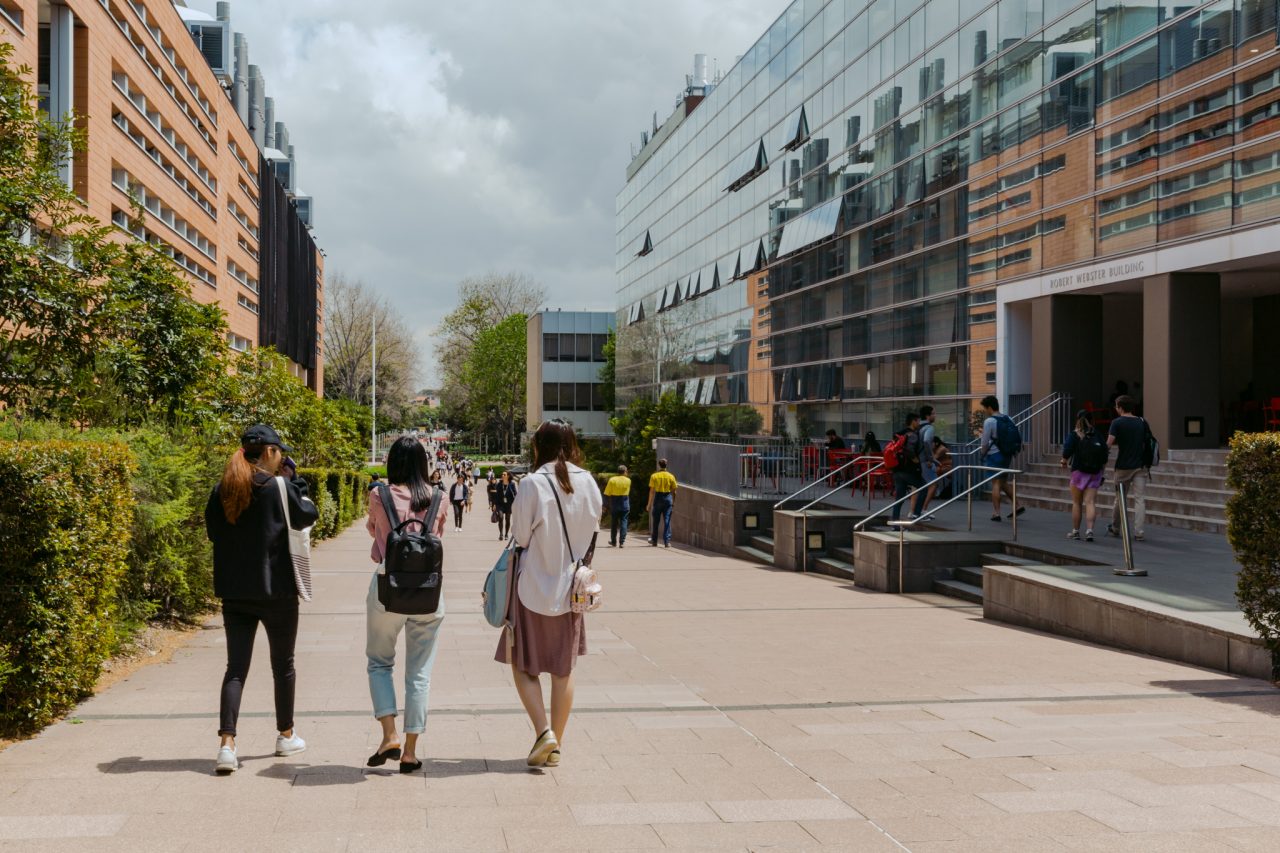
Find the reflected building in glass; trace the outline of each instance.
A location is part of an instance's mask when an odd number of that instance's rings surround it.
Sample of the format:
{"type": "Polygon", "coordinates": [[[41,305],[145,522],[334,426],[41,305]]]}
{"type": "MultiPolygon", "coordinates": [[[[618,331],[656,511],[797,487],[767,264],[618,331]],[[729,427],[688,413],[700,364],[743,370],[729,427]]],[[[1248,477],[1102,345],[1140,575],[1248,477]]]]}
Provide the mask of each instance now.
{"type": "Polygon", "coordinates": [[[968,439],[970,414],[982,396],[996,392],[1012,411],[1055,391],[1104,405],[1117,380],[1126,381],[1169,448],[1215,446],[1280,391],[1264,337],[1280,316],[1280,75],[1275,0],[1199,3],[1164,0],[829,0],[795,0],[725,76],[713,84],[695,77],[676,111],[639,150],[617,201],[618,403],[671,390],[694,402],[757,407],[772,431],[798,435],[890,433],[907,409],[931,402],[947,439],[968,439]]]}

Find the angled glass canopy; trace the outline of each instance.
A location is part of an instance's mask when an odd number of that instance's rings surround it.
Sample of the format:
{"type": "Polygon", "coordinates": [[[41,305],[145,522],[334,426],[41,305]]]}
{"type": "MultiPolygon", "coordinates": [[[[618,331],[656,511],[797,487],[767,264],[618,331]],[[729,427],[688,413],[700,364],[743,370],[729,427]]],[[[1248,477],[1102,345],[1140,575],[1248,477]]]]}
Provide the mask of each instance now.
{"type": "Polygon", "coordinates": [[[837,197],[793,219],[785,224],[778,250],[778,258],[835,235],[838,226],[843,197],[837,197]]]}
{"type": "Polygon", "coordinates": [[[750,146],[736,158],[730,171],[730,182],[725,191],[736,192],[767,170],[769,163],[763,140],[759,139],[750,146]]]}
{"type": "Polygon", "coordinates": [[[805,108],[802,106],[787,119],[783,126],[787,136],[781,151],[794,151],[806,142],[810,137],[809,128],[805,108]]]}
{"type": "Polygon", "coordinates": [[[641,241],[637,256],[645,256],[653,251],[653,245],[649,231],[647,231],[641,241]]]}

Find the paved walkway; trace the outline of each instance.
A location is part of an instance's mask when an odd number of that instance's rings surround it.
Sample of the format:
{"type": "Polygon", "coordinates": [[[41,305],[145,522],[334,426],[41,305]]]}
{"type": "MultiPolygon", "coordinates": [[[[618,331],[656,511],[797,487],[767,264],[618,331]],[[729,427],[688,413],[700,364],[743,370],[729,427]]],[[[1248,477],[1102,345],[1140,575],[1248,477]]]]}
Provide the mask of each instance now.
{"type": "Polygon", "coordinates": [[[490,660],[497,637],[479,615],[478,588],[498,544],[486,517],[476,511],[463,535],[448,533],[448,609],[425,744],[427,773],[411,777],[362,767],[378,738],[369,713],[362,652],[368,540],[360,527],[317,549],[319,600],[305,607],[299,641],[298,728],[311,747],[292,759],[271,757],[270,678],[263,644],[247,687],[240,747],[244,768],[226,779],[213,776],[217,695],[224,651],[216,621],[169,663],[149,667],[83,705],[74,717],[0,753],[0,850],[159,851],[560,850],[668,849],[697,850],[1280,850],[1280,693],[1265,684],[986,622],[978,609],[936,596],[880,596],[822,576],[784,573],[698,552],[631,547],[597,552],[608,608],[588,619],[592,653],[579,668],[579,703],[558,769],[531,774],[522,763],[533,736],[503,668],[490,660]]]}

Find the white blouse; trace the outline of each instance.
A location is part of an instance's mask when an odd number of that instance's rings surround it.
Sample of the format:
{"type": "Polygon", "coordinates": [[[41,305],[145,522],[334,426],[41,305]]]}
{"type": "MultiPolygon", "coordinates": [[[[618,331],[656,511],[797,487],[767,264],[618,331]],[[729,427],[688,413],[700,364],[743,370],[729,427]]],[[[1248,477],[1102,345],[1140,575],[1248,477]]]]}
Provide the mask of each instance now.
{"type": "Polygon", "coordinates": [[[603,500],[593,475],[575,465],[568,464],[570,480],[574,489],[572,494],[564,494],[555,480],[554,464],[546,464],[520,482],[512,510],[512,530],[516,545],[525,548],[519,563],[518,593],[521,604],[532,611],[547,616],[556,616],[569,612],[574,560],[582,558],[599,526],[603,500]],[[555,493],[559,494],[573,555],[567,546],[557,507],[555,493]]]}

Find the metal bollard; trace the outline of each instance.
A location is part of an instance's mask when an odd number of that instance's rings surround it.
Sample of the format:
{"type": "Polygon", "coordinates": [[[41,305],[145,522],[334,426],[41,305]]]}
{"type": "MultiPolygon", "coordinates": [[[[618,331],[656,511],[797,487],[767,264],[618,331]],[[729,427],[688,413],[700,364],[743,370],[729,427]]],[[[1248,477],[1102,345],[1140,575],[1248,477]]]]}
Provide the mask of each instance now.
{"type": "Polygon", "coordinates": [[[1120,507],[1120,528],[1124,557],[1125,567],[1113,570],[1113,574],[1129,577],[1140,577],[1148,575],[1147,571],[1135,568],[1128,520],[1127,501],[1127,486],[1122,483],[1117,483],[1117,497],[1120,507]]]}

